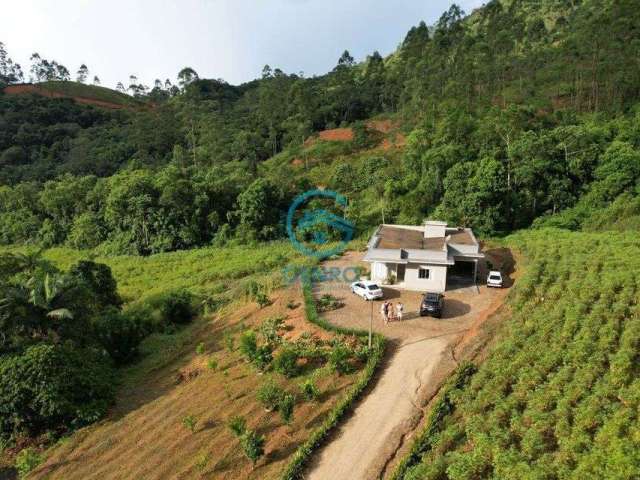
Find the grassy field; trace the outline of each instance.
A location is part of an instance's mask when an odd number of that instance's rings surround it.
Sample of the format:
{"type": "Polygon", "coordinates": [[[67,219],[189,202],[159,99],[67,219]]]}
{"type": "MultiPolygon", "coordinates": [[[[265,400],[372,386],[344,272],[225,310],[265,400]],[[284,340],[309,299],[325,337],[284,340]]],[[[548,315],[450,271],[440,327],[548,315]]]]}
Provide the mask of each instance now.
{"type": "Polygon", "coordinates": [[[640,468],[640,384],[639,375],[640,324],[639,320],[640,242],[636,235],[628,233],[577,233],[543,230],[512,235],[505,240],[509,246],[521,251],[526,260],[525,275],[519,280],[511,297],[512,317],[505,323],[495,347],[466,387],[451,394],[449,400],[454,411],[428,439],[423,439],[422,460],[401,477],[407,479],[548,479],[593,478],[622,479],[636,478],[640,468]]]}
{"type": "MultiPolygon", "coordinates": [[[[170,289],[186,288],[196,295],[204,297],[215,295],[231,298],[238,298],[244,284],[253,279],[263,282],[267,286],[278,286],[280,269],[292,262],[302,262],[301,258],[288,242],[282,241],[261,245],[255,248],[248,247],[206,248],[159,254],[146,257],[134,256],[96,257],[89,251],[80,251],[68,248],[55,248],[44,251],[43,256],[62,270],[66,270],[74,263],[82,259],[90,258],[94,261],[109,265],[118,283],[119,292],[127,302],[134,302],[170,289]],[[247,255],[247,248],[251,249],[247,255]]],[[[29,251],[29,247],[1,247],[0,251],[22,252],[29,251]]]]}

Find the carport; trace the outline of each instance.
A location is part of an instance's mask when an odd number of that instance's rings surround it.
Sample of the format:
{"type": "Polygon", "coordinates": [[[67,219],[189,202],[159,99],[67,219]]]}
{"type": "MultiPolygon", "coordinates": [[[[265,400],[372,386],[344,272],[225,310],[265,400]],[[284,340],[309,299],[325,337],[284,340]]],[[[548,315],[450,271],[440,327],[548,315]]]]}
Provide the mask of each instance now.
{"type": "Polygon", "coordinates": [[[464,256],[454,256],[454,264],[448,267],[447,278],[447,288],[450,285],[466,285],[475,284],[477,280],[478,264],[478,258],[472,258],[464,256]]]}

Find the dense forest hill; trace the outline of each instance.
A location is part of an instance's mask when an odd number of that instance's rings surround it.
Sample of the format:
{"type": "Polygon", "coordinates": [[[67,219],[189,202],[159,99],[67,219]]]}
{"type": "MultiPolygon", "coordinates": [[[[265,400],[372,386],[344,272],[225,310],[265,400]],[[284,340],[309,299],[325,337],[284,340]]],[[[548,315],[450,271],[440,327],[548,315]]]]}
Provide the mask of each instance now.
{"type": "MultiPolygon", "coordinates": [[[[136,100],[156,103],[155,109],[110,111],[77,104],[69,99],[0,95],[0,199],[1,242],[37,242],[47,245],[66,243],[83,249],[103,245],[105,252],[150,253],[229,241],[234,238],[266,240],[281,236],[283,211],[294,194],[317,184],[347,193],[360,231],[382,221],[417,222],[428,216],[437,216],[487,234],[527,227],[537,218],[575,207],[586,194],[590,206],[604,207],[622,193],[633,192],[639,175],[637,103],[640,95],[639,18],[633,1],[541,1],[492,1],[467,16],[455,4],[430,28],[423,22],[410,30],[396,52],[383,59],[376,51],[359,63],[346,51],[332,71],[312,79],[265,66],[261,78],[237,87],[219,80],[200,79],[190,67],[180,72],[178,85],[157,81],[153,90],[134,83],[129,88],[136,100]],[[408,136],[404,151],[375,151],[379,138],[363,121],[373,117],[394,119],[408,136]],[[352,125],[356,134],[348,145],[328,141],[304,142],[318,131],[352,125]]],[[[56,78],[61,65],[36,57],[31,70],[37,78],[56,78]]],[[[1,75],[6,83],[16,82],[20,74],[4,49],[1,75]]],[[[576,228],[581,222],[572,217],[569,227],[576,228]]]]}

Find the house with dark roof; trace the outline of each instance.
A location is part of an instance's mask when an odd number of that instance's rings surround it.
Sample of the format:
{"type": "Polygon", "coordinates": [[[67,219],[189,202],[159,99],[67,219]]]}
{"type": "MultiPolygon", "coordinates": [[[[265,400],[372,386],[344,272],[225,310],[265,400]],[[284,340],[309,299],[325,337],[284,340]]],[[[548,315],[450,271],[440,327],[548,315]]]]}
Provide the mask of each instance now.
{"type": "Polygon", "coordinates": [[[449,227],[446,222],[429,220],[422,226],[382,224],[375,232],[368,243],[368,250],[363,260],[371,264],[371,279],[382,284],[393,284],[409,290],[443,292],[447,289],[448,282],[463,280],[475,284],[478,270],[478,261],[484,257],[480,250],[480,245],[470,228],[449,227]]]}

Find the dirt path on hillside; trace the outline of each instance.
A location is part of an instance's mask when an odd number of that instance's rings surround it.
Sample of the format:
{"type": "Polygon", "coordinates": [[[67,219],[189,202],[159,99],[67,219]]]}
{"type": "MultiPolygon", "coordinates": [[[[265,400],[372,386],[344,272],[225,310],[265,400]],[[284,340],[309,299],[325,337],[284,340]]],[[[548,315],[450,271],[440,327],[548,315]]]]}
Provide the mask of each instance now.
{"type": "MultiPolygon", "coordinates": [[[[374,304],[374,329],[389,338],[390,350],[374,387],[356,407],[353,413],[332,436],[329,442],[315,457],[307,470],[306,478],[312,480],[370,480],[383,478],[391,472],[395,463],[406,449],[416,428],[424,418],[426,406],[436,394],[440,386],[457,365],[459,354],[479,334],[483,323],[497,311],[504,302],[509,289],[494,290],[482,286],[448,291],[445,296],[445,311],[442,319],[423,318],[415,314],[421,297],[418,293],[385,288],[385,296],[393,302],[402,301],[406,306],[407,320],[384,325],[378,315],[379,303],[374,304]]],[[[331,322],[344,327],[367,328],[371,307],[349,293],[348,285],[337,282],[319,286],[315,291],[316,297],[328,292],[344,301],[345,307],[323,315],[331,322]]],[[[360,264],[362,253],[348,252],[341,259],[326,263],[328,267],[344,267],[360,264]]],[[[495,265],[512,263],[513,259],[507,250],[500,249],[487,254],[495,265]]],[[[511,265],[502,269],[508,275],[511,265]]]]}
{"type": "Polygon", "coordinates": [[[407,429],[411,429],[423,416],[422,404],[425,392],[431,388],[430,380],[451,339],[451,334],[446,337],[433,338],[400,345],[395,351],[374,389],[358,407],[348,421],[343,424],[336,434],[336,438],[323,449],[305,478],[312,480],[371,479],[377,478],[402,441],[407,429]]]}

